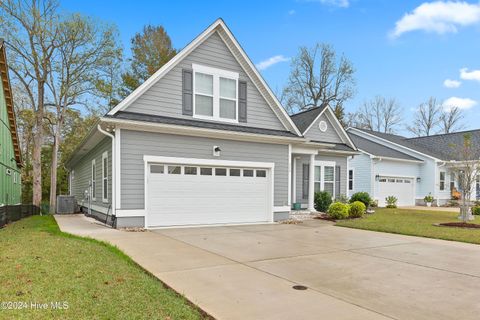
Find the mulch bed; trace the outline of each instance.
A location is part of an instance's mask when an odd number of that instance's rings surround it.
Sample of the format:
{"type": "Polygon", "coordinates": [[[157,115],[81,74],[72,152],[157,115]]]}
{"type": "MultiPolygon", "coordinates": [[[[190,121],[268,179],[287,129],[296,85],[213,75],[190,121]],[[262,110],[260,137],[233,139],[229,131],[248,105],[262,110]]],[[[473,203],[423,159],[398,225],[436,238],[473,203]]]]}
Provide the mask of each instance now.
{"type": "Polygon", "coordinates": [[[317,215],[319,216],[314,217],[314,219],[327,220],[327,221],[336,222],[336,220],[330,217],[326,214],[322,213],[322,214],[317,215]]]}
{"type": "Polygon", "coordinates": [[[476,229],[480,229],[480,224],[467,223],[463,222],[452,222],[448,223],[444,223],[434,224],[438,226],[453,227],[463,228],[476,229]]]}

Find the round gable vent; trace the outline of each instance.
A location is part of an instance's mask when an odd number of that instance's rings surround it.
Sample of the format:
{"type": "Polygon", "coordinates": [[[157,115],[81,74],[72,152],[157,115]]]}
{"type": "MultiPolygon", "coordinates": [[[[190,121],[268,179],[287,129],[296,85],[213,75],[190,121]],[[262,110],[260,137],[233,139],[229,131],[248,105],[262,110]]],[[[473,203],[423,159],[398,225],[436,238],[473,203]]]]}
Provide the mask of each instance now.
{"type": "Polygon", "coordinates": [[[323,121],[323,120],[319,122],[319,127],[320,131],[324,132],[327,131],[327,125],[326,121],[323,121]]]}

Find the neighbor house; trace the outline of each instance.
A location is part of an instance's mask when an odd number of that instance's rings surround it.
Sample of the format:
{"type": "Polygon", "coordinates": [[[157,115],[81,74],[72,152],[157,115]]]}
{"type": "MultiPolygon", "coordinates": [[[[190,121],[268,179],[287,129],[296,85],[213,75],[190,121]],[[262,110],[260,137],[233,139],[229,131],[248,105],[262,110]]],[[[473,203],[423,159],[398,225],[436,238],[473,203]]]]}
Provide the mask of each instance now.
{"type": "Polygon", "coordinates": [[[21,171],[22,163],[20,147],[17,132],[15,115],[13,101],[13,95],[9,79],[5,45],[4,39],[0,39],[0,206],[7,205],[21,204],[21,171]]]}
{"type": "MultiPolygon", "coordinates": [[[[367,192],[377,200],[381,206],[385,205],[385,197],[394,196],[398,199],[398,205],[403,206],[424,205],[424,196],[433,195],[436,205],[443,205],[452,199],[452,192],[462,191],[463,186],[459,182],[457,171],[462,165],[461,155],[455,151],[463,144],[465,133],[471,134],[473,144],[480,148],[480,130],[411,138],[361,129],[349,128],[348,134],[362,154],[354,156],[349,158],[349,195],[361,191],[367,192]]],[[[477,200],[480,195],[480,189],[479,178],[471,187],[473,192],[472,200],[477,200]]]]}
{"type": "Polygon", "coordinates": [[[70,173],[70,190],[83,210],[118,227],[136,226],[143,227],[270,222],[288,218],[293,201],[307,209],[314,211],[314,191],[326,190],[333,196],[347,193],[347,157],[359,153],[328,106],[317,107],[291,117],[286,113],[266,83],[223,21],[218,19],[123,101],[105,115],[77,148],[67,163],[70,173]]]}

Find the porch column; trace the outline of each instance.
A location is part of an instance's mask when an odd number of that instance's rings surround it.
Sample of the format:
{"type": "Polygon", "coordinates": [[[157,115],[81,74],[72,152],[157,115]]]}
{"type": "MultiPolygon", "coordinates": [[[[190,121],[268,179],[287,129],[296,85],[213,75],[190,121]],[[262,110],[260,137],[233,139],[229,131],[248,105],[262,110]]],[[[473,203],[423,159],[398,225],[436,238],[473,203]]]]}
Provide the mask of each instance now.
{"type": "Polygon", "coordinates": [[[297,161],[296,157],[293,157],[292,179],[291,184],[292,182],[292,205],[297,202],[296,189],[296,173],[297,161]]]}
{"type": "Polygon", "coordinates": [[[308,195],[308,210],[311,212],[315,212],[314,203],[314,177],[315,159],[315,155],[311,154],[313,155],[310,155],[309,172],[309,179],[308,184],[309,182],[308,195]]]}

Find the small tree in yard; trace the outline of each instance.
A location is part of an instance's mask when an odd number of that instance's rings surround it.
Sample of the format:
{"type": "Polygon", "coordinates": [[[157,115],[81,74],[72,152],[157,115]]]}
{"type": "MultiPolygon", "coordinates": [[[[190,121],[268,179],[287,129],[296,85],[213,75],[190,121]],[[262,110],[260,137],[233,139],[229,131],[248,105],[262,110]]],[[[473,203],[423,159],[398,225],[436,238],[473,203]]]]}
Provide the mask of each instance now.
{"type": "Polygon", "coordinates": [[[466,222],[474,219],[474,218],[470,211],[472,191],[472,185],[476,182],[476,178],[480,173],[480,150],[475,145],[471,134],[465,134],[463,137],[463,143],[457,145],[453,145],[452,147],[458,161],[454,161],[454,165],[453,169],[460,185],[464,187],[461,189],[462,201],[461,212],[459,218],[466,222]]]}

